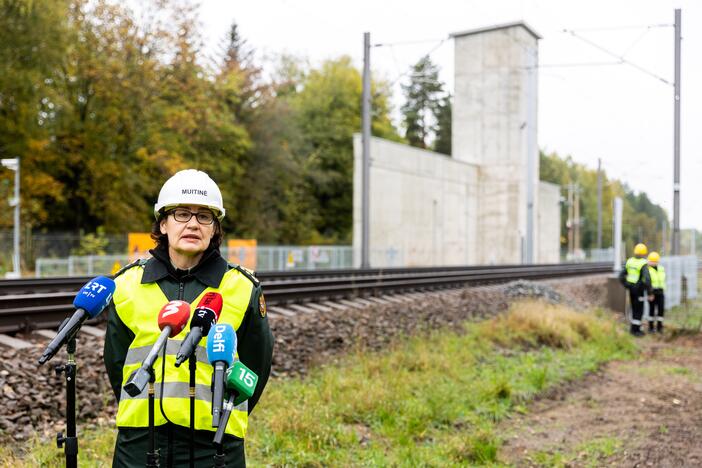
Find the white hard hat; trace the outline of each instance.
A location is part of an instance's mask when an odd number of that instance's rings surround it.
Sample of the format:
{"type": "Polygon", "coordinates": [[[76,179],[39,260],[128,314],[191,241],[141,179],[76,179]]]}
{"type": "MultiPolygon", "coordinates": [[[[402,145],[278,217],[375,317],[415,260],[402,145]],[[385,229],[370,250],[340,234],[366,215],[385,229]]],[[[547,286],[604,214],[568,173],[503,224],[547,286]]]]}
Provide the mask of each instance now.
{"type": "Polygon", "coordinates": [[[164,208],[180,205],[196,205],[205,206],[216,212],[216,216],[221,220],[225,215],[221,193],[216,183],[204,172],[193,169],[186,169],[178,172],[166,181],[159,192],[158,200],[154,206],[154,214],[157,218],[160,211],[164,208]]]}

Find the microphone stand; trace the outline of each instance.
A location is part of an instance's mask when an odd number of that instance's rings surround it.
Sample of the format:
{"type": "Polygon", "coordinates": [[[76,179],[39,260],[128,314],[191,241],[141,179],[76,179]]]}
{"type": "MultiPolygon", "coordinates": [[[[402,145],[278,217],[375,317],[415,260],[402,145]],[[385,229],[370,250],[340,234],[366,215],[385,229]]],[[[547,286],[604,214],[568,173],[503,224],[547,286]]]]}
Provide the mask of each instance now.
{"type": "MultiPolygon", "coordinates": [[[[74,355],[76,350],[76,341],[75,336],[67,342],[67,361],[65,365],[59,365],[55,366],[55,371],[58,376],[65,373],[66,387],[66,436],[64,437],[62,432],[58,432],[56,440],[58,449],[64,448],[66,464],[66,468],[77,468],[78,441],[76,431],[76,364],[74,355]]],[[[63,327],[68,319],[66,319],[59,328],[59,332],[63,327]]]]}
{"type": "Polygon", "coordinates": [[[226,467],[225,457],[222,440],[234,405],[234,401],[237,395],[237,392],[232,392],[229,396],[228,400],[224,403],[222,412],[217,430],[214,437],[213,444],[216,447],[217,451],[214,457],[214,468],[222,468],[226,467]]]}
{"type": "Polygon", "coordinates": [[[155,374],[152,366],[149,370],[148,397],[148,422],[149,426],[148,430],[149,444],[149,450],[147,454],[146,468],[159,468],[159,449],[156,448],[155,437],[155,374]]]}
{"type": "Polygon", "coordinates": [[[197,356],[196,358],[197,349],[194,349],[189,359],[189,386],[190,408],[190,429],[189,454],[190,468],[194,468],[194,450],[195,428],[195,406],[196,376],[196,372],[197,356]]]}

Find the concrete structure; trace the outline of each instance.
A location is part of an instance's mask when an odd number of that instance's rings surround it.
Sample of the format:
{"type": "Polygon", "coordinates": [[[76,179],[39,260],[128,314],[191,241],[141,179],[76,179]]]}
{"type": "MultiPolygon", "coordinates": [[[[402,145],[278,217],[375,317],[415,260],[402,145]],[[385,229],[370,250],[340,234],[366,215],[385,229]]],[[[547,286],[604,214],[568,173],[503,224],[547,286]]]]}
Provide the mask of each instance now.
{"type": "MultiPolygon", "coordinates": [[[[538,62],[537,42],[540,36],[522,22],[462,32],[452,34],[455,45],[455,85],[452,130],[453,157],[459,160],[473,162],[480,166],[479,213],[479,239],[489,239],[493,247],[481,251],[476,263],[519,263],[524,258],[527,232],[527,175],[532,174],[532,187],[538,186],[538,151],[536,140],[536,113],[537,83],[535,66],[538,62]]],[[[533,189],[535,206],[539,206],[537,190],[533,189]]],[[[538,239],[538,226],[531,235],[538,239]]]]}
{"type": "Polygon", "coordinates": [[[561,201],[560,186],[552,183],[540,181],[538,197],[539,203],[537,206],[537,224],[538,239],[537,244],[538,248],[537,259],[539,263],[560,263],[560,223],[561,201]]]}
{"type": "MultiPolygon", "coordinates": [[[[522,22],[452,34],[455,42],[455,87],[453,107],[452,138],[453,153],[450,157],[375,138],[371,139],[370,210],[371,266],[383,266],[387,263],[374,252],[397,248],[407,266],[436,265],[521,263],[526,257],[527,227],[532,226],[532,257],[535,262],[555,262],[559,260],[560,234],[560,194],[557,186],[538,183],[538,147],[536,143],[538,34],[522,22]],[[529,211],[527,200],[531,188],[533,204],[529,211]]],[[[361,143],[358,135],[354,140],[354,250],[359,251],[361,236],[361,143]]]]}
{"type": "MultiPolygon", "coordinates": [[[[395,251],[402,255],[406,266],[454,265],[474,263],[477,237],[478,166],[453,159],[448,156],[377,138],[371,138],[371,149],[370,220],[370,258],[372,266],[385,266],[391,263],[386,256],[395,251]]],[[[361,142],[358,133],[354,139],[354,247],[360,242],[361,228],[361,142]]],[[[358,249],[354,248],[357,264],[360,260],[358,249]]]]}

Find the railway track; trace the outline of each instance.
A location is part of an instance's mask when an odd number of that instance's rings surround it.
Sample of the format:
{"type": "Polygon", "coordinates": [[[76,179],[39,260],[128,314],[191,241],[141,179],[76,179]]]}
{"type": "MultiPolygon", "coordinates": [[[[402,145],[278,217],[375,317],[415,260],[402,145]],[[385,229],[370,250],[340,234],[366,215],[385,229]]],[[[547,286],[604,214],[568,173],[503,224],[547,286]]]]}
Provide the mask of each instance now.
{"type": "MultiPolygon", "coordinates": [[[[267,303],[273,305],[366,296],[377,296],[389,293],[427,290],[503,282],[519,279],[542,279],[611,272],[611,263],[599,263],[449,267],[327,270],[287,272],[265,272],[257,275],[263,284],[267,303]]],[[[55,328],[64,317],[73,312],[72,302],[76,293],[91,277],[62,277],[56,278],[0,280],[0,333],[11,333],[41,328],[55,328]]]]}

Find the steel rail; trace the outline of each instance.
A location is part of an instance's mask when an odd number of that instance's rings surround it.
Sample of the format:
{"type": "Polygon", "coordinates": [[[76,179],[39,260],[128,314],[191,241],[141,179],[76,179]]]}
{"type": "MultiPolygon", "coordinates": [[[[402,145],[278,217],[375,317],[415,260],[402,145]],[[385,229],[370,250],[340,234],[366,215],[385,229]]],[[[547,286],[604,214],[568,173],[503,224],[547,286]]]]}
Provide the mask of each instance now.
{"type": "MultiPolygon", "coordinates": [[[[322,278],[339,277],[343,278],[378,275],[412,275],[420,273],[474,271],[484,271],[496,268],[511,268],[524,269],[524,265],[513,264],[515,265],[503,265],[432,267],[370,269],[339,269],[317,270],[300,270],[259,272],[255,275],[263,282],[283,280],[294,280],[308,278],[322,278]]],[[[77,291],[87,282],[94,277],[91,276],[73,276],[69,277],[27,278],[0,280],[0,296],[19,294],[66,292],[77,291]]],[[[547,264],[539,265],[539,268],[562,268],[566,266],[578,265],[597,266],[604,265],[604,263],[587,263],[583,264],[547,264]]]]}
{"type": "MultiPolygon", "coordinates": [[[[394,292],[438,289],[452,287],[503,282],[519,279],[539,279],[588,274],[607,273],[611,271],[611,263],[585,263],[577,264],[524,265],[414,268],[404,268],[261,273],[258,277],[262,283],[267,303],[271,305],[280,305],[293,302],[386,294],[394,292]]],[[[0,332],[5,333],[39,328],[54,327],[73,310],[72,303],[76,291],[91,278],[83,277],[68,278],[27,279],[0,281],[0,328],[0,332]],[[22,294],[18,291],[27,291],[28,286],[32,292],[22,294]]]]}

